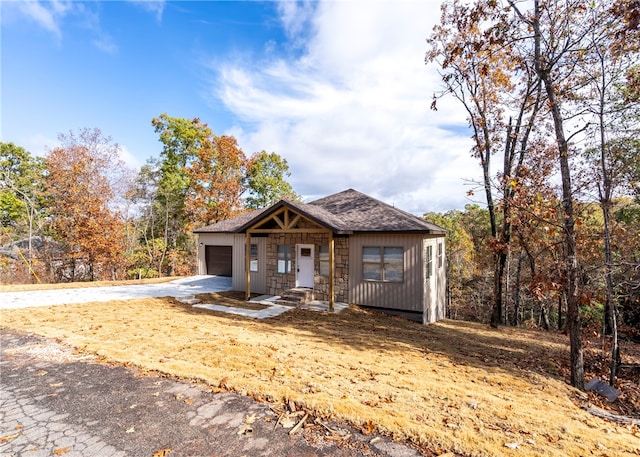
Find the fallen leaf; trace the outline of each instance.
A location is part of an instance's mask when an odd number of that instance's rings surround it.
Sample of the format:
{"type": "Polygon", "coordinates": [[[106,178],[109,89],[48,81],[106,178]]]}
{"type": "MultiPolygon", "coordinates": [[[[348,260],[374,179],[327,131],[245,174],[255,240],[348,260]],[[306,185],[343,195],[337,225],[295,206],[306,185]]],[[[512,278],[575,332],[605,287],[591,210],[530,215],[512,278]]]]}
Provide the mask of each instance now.
{"type": "Polygon", "coordinates": [[[40,370],[35,374],[38,376],[43,376],[47,374],[49,372],[45,370],[40,370]]]}
{"type": "Polygon", "coordinates": [[[171,451],[171,449],[169,448],[164,449],[158,450],[154,452],[152,457],[164,457],[168,455],[171,451]]]}
{"type": "Polygon", "coordinates": [[[250,425],[244,424],[239,430],[237,433],[239,435],[246,435],[252,433],[253,431],[252,427],[250,425]]]}
{"type": "Polygon", "coordinates": [[[371,434],[375,430],[375,426],[373,422],[369,420],[363,424],[362,431],[365,435],[367,435],[371,434]]]}
{"type": "Polygon", "coordinates": [[[280,419],[280,423],[282,427],[288,429],[288,428],[292,428],[296,423],[294,419],[287,415],[285,415],[280,419]]]}
{"type": "Polygon", "coordinates": [[[186,398],[184,401],[184,403],[188,404],[192,404],[193,403],[193,399],[189,398],[186,398]]]}
{"type": "Polygon", "coordinates": [[[517,449],[519,448],[519,444],[515,443],[505,443],[504,446],[505,447],[512,449],[517,449]]]}
{"type": "Polygon", "coordinates": [[[252,414],[247,416],[246,415],[245,422],[247,424],[251,424],[255,422],[257,418],[257,414],[255,413],[252,414]]]}
{"type": "Polygon", "coordinates": [[[61,382],[57,383],[50,384],[50,387],[59,387],[63,385],[63,383],[61,382]]]}
{"type": "Polygon", "coordinates": [[[71,451],[71,448],[69,447],[63,447],[65,448],[60,448],[56,450],[53,451],[53,454],[56,455],[62,455],[67,453],[71,451]]]}
{"type": "Polygon", "coordinates": [[[0,444],[4,444],[11,440],[12,440],[20,436],[20,433],[12,435],[7,435],[0,437],[0,444]]]}
{"type": "Polygon", "coordinates": [[[133,433],[135,432],[135,428],[133,427],[132,427],[128,429],[127,428],[126,433],[133,433]]]}

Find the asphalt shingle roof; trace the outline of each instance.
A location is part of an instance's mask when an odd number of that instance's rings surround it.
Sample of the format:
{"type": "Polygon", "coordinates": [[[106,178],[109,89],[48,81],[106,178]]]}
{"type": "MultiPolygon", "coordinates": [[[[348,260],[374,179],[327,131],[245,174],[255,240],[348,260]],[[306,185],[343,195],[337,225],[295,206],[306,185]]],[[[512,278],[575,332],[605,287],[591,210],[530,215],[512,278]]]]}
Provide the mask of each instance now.
{"type": "Polygon", "coordinates": [[[394,207],[353,189],[349,189],[308,203],[281,201],[271,207],[254,211],[196,230],[195,233],[241,233],[256,223],[284,206],[288,207],[317,223],[337,233],[370,232],[411,232],[444,234],[445,230],[418,217],[394,207]]]}

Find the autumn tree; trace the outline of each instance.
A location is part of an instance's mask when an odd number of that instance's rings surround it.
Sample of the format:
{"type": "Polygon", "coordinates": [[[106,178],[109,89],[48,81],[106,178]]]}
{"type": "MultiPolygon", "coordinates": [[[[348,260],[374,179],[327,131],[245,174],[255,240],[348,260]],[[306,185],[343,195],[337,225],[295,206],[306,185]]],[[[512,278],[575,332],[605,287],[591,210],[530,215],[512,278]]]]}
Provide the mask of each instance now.
{"type": "Polygon", "coordinates": [[[583,106],[592,127],[588,130],[587,141],[592,147],[587,153],[593,172],[589,177],[595,185],[603,219],[602,228],[604,292],[605,298],[604,333],[611,336],[612,348],[610,384],[614,383],[618,350],[617,335],[617,309],[613,277],[614,263],[612,247],[613,216],[612,210],[617,192],[629,190],[624,181],[625,171],[640,158],[632,148],[625,148],[623,143],[630,142],[638,133],[638,123],[640,116],[635,102],[628,95],[633,93],[632,83],[628,78],[637,64],[638,47],[626,42],[624,52],[620,52],[617,40],[619,36],[625,34],[627,27],[607,4],[592,4],[589,9],[592,19],[599,27],[591,29],[586,35],[585,56],[578,61],[576,80],[583,88],[578,99],[578,106],[583,106]]]}
{"type": "Polygon", "coordinates": [[[51,226],[56,238],[65,245],[67,265],[70,270],[69,279],[76,279],[83,266],[88,268],[87,276],[91,280],[109,273],[108,278],[116,277],[122,264],[123,242],[123,223],[115,203],[116,188],[121,178],[124,165],[120,158],[120,148],[107,137],[103,136],[99,129],[83,129],[76,133],[60,134],[58,138],[62,145],[49,151],[46,158],[47,175],[46,180],[47,205],[51,216],[51,226]]]}
{"type": "Polygon", "coordinates": [[[192,223],[198,225],[206,225],[230,218],[242,211],[243,207],[242,195],[245,189],[244,183],[247,166],[247,160],[245,155],[238,145],[236,139],[230,136],[216,136],[207,128],[208,134],[192,161],[187,165],[186,170],[190,185],[190,191],[187,195],[186,209],[192,223]]]}
{"type": "Polygon", "coordinates": [[[531,2],[507,0],[508,4],[514,15],[514,25],[522,37],[529,42],[531,51],[529,58],[544,86],[555,135],[562,186],[562,199],[563,205],[567,308],[567,322],[570,339],[571,352],[571,385],[582,389],[584,385],[584,368],[580,316],[579,312],[580,300],[580,281],[575,229],[576,216],[574,210],[574,190],[572,186],[571,158],[575,153],[570,146],[571,136],[577,132],[568,133],[568,122],[576,117],[575,106],[572,102],[576,95],[576,80],[572,79],[572,74],[578,63],[584,59],[588,49],[593,46],[592,37],[599,35],[603,25],[595,21],[591,9],[595,7],[595,3],[590,4],[577,0],[552,0],[543,4],[538,0],[531,2]]]}
{"type": "MultiPolygon", "coordinates": [[[[494,252],[494,265],[493,306],[490,322],[495,328],[503,322],[503,303],[505,268],[509,253],[512,233],[511,201],[528,148],[528,142],[541,105],[541,85],[533,66],[526,58],[526,49],[522,50],[518,40],[503,32],[509,28],[509,19],[497,2],[478,2],[471,4],[457,0],[442,3],[442,17],[427,41],[430,47],[425,62],[438,64],[444,89],[441,95],[452,94],[466,110],[474,144],[472,152],[482,166],[484,196],[486,200],[491,228],[491,245],[494,252]],[[491,166],[493,156],[502,152],[502,170],[494,174],[491,166]],[[502,215],[498,215],[498,211],[495,192],[499,194],[502,215]]],[[[437,109],[438,97],[434,96],[433,109],[437,109]]]]}

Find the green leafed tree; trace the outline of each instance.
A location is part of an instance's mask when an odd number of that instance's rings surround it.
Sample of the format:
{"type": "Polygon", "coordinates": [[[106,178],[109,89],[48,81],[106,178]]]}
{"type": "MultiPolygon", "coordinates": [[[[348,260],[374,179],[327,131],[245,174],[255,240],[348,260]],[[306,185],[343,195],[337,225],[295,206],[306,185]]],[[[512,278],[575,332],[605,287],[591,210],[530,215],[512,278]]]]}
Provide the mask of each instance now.
{"type": "Polygon", "coordinates": [[[10,239],[29,238],[28,257],[30,264],[32,257],[32,246],[31,241],[35,231],[40,228],[43,217],[42,195],[43,187],[44,163],[41,158],[34,157],[23,148],[12,143],[0,143],[0,226],[10,228],[10,239]]]}
{"type": "Polygon", "coordinates": [[[264,151],[253,154],[250,160],[247,168],[246,193],[245,204],[247,208],[254,209],[267,207],[283,199],[297,201],[301,199],[294,191],[292,186],[286,179],[291,175],[287,161],[275,152],[268,153],[264,151]]]}

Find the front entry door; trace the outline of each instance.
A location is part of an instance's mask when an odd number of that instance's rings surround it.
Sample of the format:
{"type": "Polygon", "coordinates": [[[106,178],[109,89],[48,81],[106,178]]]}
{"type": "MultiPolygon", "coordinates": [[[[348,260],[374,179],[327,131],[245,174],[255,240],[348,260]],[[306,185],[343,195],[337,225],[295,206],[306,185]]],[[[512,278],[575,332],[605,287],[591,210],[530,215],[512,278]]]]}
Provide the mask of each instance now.
{"type": "Polygon", "coordinates": [[[308,244],[296,244],[296,287],[314,288],[314,245],[308,244]]]}

